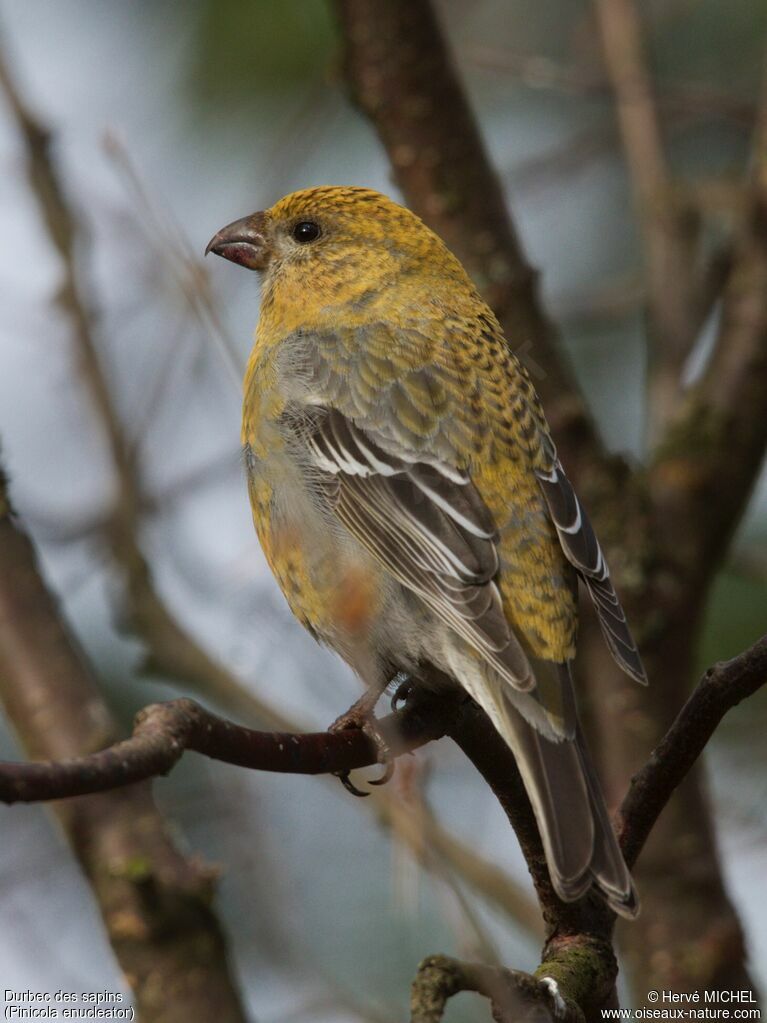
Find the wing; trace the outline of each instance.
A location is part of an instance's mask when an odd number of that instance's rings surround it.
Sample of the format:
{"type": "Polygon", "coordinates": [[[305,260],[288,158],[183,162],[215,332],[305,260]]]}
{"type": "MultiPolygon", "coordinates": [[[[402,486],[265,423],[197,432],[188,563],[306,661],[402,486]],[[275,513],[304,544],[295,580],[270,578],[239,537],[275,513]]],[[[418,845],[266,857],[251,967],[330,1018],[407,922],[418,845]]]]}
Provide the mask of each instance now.
{"type": "MultiPolygon", "coordinates": [[[[435,363],[433,343],[415,330],[393,332],[389,324],[369,324],[362,339],[355,331],[299,334],[299,352],[295,357],[306,391],[299,398],[316,406],[333,406],[345,414],[352,438],[344,441],[353,450],[338,449],[329,421],[324,431],[334,453],[328,450],[324,469],[345,480],[337,498],[349,519],[356,514],[359,537],[380,560],[403,556],[400,548],[426,556],[419,546],[435,522],[418,521],[413,505],[423,513],[425,496],[442,514],[441,527],[458,532],[457,550],[481,540],[460,518],[459,507],[488,511],[483,500],[466,475],[451,467],[461,463],[455,454],[473,451],[483,442],[484,418],[467,414],[475,400],[509,409],[515,426],[510,444],[527,452],[564,551],[589,590],[607,643],[618,664],[634,679],[646,683],[646,675],[593,530],[559,462],[537,394],[524,366],[510,353],[506,372],[494,382],[471,363],[435,363]],[[389,514],[398,509],[397,523],[375,524],[375,517],[389,514]],[[405,508],[409,512],[408,529],[398,533],[405,508]],[[374,485],[386,494],[370,497],[374,485]],[[411,533],[420,528],[417,541],[411,533]]],[[[420,576],[397,577],[413,590],[420,584],[432,607],[437,600],[455,628],[457,608],[445,595],[455,594],[456,576],[435,574],[435,563],[419,565],[420,576]]],[[[487,319],[470,327],[471,336],[505,345],[498,324],[487,319]]],[[[528,685],[518,642],[514,639],[517,687],[528,685]]],[[[459,605],[467,612],[481,603],[479,594],[461,591],[459,605]]],[[[470,585],[486,587],[482,593],[494,592],[495,619],[502,618],[497,594],[481,574],[470,585]]],[[[463,633],[481,634],[480,625],[468,626],[469,617],[460,620],[463,633]]],[[[496,645],[502,641],[501,632],[491,630],[496,645]]],[[[469,585],[462,575],[460,586],[469,585]]]]}
{"type": "Polygon", "coordinates": [[[313,426],[302,435],[312,464],[332,479],[325,489],[341,522],[401,584],[419,596],[445,624],[477,651],[506,681],[519,690],[530,690],[536,682],[526,656],[506,620],[494,577],[498,570],[497,535],[491,515],[468,475],[455,467],[433,460],[427,463],[405,448],[393,453],[391,441],[359,426],[336,409],[323,409],[313,420],[313,426]]]}
{"type": "Polygon", "coordinates": [[[558,460],[547,470],[537,469],[536,474],[540,483],[564,552],[585,583],[594,604],[605,639],[617,663],[636,681],[647,685],[647,677],[637,649],[628,627],[625,614],[612,584],[605,559],[591,524],[558,460]]]}

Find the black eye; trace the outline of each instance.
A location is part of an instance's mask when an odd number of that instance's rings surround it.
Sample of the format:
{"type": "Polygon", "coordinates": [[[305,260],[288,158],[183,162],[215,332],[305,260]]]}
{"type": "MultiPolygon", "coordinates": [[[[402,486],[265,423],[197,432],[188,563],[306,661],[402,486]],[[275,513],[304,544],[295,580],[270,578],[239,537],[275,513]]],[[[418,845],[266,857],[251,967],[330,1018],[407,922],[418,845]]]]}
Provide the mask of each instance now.
{"type": "Polygon", "coordinates": [[[318,224],[313,221],[302,221],[295,225],[292,232],[293,238],[298,242],[303,244],[312,242],[318,238],[321,232],[318,224]]]}

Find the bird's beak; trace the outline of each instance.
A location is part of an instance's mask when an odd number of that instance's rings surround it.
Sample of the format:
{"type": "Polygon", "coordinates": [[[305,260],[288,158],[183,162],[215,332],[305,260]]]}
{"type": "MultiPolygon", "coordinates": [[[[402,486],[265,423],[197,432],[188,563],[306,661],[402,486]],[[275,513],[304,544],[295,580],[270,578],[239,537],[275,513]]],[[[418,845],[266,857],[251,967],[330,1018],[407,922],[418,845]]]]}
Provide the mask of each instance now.
{"type": "Polygon", "coordinates": [[[270,255],[270,248],[266,231],[266,215],[262,212],[258,212],[236,221],[219,230],[206,246],[205,255],[212,252],[248,269],[262,271],[266,269],[270,255]]]}

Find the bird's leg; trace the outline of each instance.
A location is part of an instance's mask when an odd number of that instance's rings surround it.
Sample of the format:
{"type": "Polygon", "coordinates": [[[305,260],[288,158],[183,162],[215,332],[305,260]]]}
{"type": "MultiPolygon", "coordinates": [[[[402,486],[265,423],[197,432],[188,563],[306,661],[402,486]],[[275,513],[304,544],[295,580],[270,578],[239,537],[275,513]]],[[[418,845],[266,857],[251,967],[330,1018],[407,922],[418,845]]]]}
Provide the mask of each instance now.
{"type": "MultiPolygon", "coordinates": [[[[388,684],[388,679],[384,685],[371,687],[343,714],[332,723],[328,730],[334,732],[355,728],[362,730],[374,744],[379,762],[385,765],[382,777],[369,781],[370,785],[382,785],[390,780],[394,772],[394,757],[388,744],[381,732],[374,714],[375,705],[388,684]]],[[[350,771],[336,772],[345,788],[355,796],[364,797],[370,794],[358,789],[350,780],[350,771]]]]}

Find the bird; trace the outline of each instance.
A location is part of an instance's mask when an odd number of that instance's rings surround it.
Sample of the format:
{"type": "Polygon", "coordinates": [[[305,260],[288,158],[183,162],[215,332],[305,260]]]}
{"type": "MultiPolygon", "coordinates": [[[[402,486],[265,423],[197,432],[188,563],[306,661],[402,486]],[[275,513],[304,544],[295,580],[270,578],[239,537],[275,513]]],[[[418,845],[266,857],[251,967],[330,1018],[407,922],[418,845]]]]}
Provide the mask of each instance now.
{"type": "Polygon", "coordinates": [[[364,682],[364,695],[335,725],[370,727],[376,703],[395,677],[438,693],[459,686],[480,706],[513,753],[537,822],[553,887],[562,900],[572,902],[594,888],[615,912],[630,919],[638,914],[639,899],[617,841],[578,718],[572,678],[577,641],[579,581],[591,597],[609,650],[629,677],[646,684],[645,672],[591,523],[564,472],[533,382],[459,260],[416,214],[379,192],[359,187],[321,186],[290,193],[268,209],[239,219],[216,233],[205,250],[262,275],[260,315],[244,381],[242,442],[253,521],[266,559],[294,615],[319,641],[335,650],[364,682]]]}

